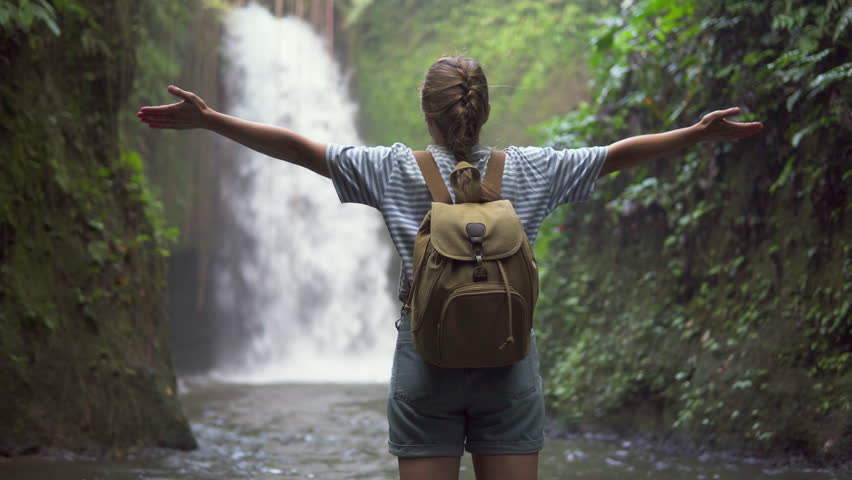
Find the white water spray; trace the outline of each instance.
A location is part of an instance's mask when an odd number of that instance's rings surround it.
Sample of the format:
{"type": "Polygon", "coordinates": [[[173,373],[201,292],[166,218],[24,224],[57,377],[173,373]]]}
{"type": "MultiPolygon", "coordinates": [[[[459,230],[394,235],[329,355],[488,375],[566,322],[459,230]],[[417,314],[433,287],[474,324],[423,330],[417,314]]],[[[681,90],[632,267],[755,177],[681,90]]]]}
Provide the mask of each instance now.
{"type": "MultiPolygon", "coordinates": [[[[256,305],[257,318],[231,320],[248,322],[251,339],[242,363],[213,371],[213,377],[240,382],[272,382],[285,381],[386,382],[389,378],[395,332],[393,325],[397,306],[389,290],[388,267],[393,250],[389,242],[382,239],[383,223],[378,212],[361,205],[340,205],[331,181],[305,169],[243,148],[233,160],[239,163],[240,174],[251,183],[240,192],[224,190],[224,198],[241,228],[253,237],[252,262],[242,262],[238,267],[260,305],[256,305]]],[[[356,107],[348,97],[343,79],[322,38],[307,23],[292,17],[276,18],[257,4],[231,11],[225,23],[224,55],[227,66],[226,80],[233,116],[283,126],[317,141],[361,145],[354,126],[356,107]]],[[[220,271],[216,276],[217,301],[222,305],[246,300],[238,297],[231,278],[220,271]]]]}

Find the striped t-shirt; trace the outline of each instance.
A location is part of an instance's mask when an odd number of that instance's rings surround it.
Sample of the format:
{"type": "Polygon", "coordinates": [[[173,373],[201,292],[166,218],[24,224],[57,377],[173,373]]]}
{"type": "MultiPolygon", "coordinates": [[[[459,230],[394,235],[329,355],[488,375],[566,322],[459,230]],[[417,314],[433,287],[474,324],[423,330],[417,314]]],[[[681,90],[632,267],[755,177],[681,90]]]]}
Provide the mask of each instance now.
{"type": "MultiPolygon", "coordinates": [[[[412,257],[415,238],[420,224],[431,207],[431,197],[411,149],[399,142],[389,147],[365,147],[328,144],[326,156],[332,181],[341,202],[365,204],[378,209],[382,214],[392,240],[402,260],[400,276],[399,295],[401,301],[405,300],[407,284],[413,277],[412,257]]],[[[560,150],[538,147],[513,147],[505,148],[506,156],[500,197],[511,202],[522,223],[530,243],[534,244],[539,228],[546,216],[562,203],[586,201],[590,197],[606,157],[607,147],[595,147],[560,150]]],[[[430,145],[426,148],[432,153],[451,197],[455,195],[449,184],[449,177],[457,162],[447,148],[437,145],[430,145]]],[[[484,179],[487,174],[487,163],[491,149],[475,146],[468,162],[478,168],[484,179]]]]}

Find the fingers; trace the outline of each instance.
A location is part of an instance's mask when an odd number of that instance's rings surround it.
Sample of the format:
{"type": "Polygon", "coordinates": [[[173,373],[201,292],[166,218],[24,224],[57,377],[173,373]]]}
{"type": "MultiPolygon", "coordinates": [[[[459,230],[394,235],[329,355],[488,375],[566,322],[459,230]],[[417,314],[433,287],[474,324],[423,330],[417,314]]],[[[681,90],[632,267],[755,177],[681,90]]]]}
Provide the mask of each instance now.
{"type": "Polygon", "coordinates": [[[193,94],[190,92],[185,91],[173,85],[169,85],[167,89],[169,93],[177,97],[190,102],[190,98],[193,94]]]}
{"type": "Polygon", "coordinates": [[[144,106],[140,108],[139,112],[145,114],[155,114],[166,113],[172,111],[184,103],[190,101],[190,98],[195,94],[181,90],[176,87],[169,86],[169,92],[177,97],[182,99],[185,101],[165,105],[153,106],[144,106]]]}
{"type": "Polygon", "coordinates": [[[735,140],[751,136],[761,131],[763,127],[762,122],[752,122],[744,123],[732,122],[723,119],[723,128],[718,129],[715,135],[718,139],[727,140],[735,140]]]}
{"type": "Polygon", "coordinates": [[[718,120],[729,116],[733,116],[740,113],[739,107],[735,107],[724,110],[720,110],[714,111],[705,115],[701,120],[705,123],[711,123],[718,120]]]}
{"type": "Polygon", "coordinates": [[[137,114],[141,121],[147,124],[151,128],[189,129],[190,128],[194,128],[193,124],[188,121],[173,118],[166,115],[150,115],[144,116],[140,113],[137,114]]]}
{"type": "Polygon", "coordinates": [[[724,120],[726,124],[739,128],[743,128],[754,129],[752,128],[762,129],[763,125],[761,122],[749,122],[745,123],[737,122],[733,122],[726,120],[724,120]]]}
{"type": "MultiPolygon", "coordinates": [[[[155,114],[160,114],[167,113],[173,110],[184,102],[179,102],[171,104],[158,106],[145,106],[141,107],[139,112],[144,115],[155,114]]],[[[187,102],[192,102],[193,97],[196,97],[193,93],[185,91],[171,84],[167,89],[169,93],[187,102]]]]}
{"type": "Polygon", "coordinates": [[[173,104],[164,105],[158,106],[145,106],[141,107],[139,113],[146,114],[159,114],[166,113],[173,109],[181,103],[175,103],[173,104]]]}
{"type": "Polygon", "coordinates": [[[143,107],[137,113],[137,117],[143,120],[153,118],[173,118],[174,112],[166,110],[153,110],[154,107],[143,107]]]}
{"type": "Polygon", "coordinates": [[[168,87],[168,91],[172,94],[182,99],[187,103],[191,104],[196,108],[200,110],[207,108],[205,102],[197,95],[191,92],[183,90],[175,86],[171,85],[168,87]]]}
{"type": "Polygon", "coordinates": [[[759,122],[752,122],[748,123],[733,124],[737,127],[735,131],[737,138],[744,138],[755,134],[761,131],[763,127],[763,124],[759,122]]]}
{"type": "Polygon", "coordinates": [[[141,111],[137,113],[137,117],[143,122],[150,125],[153,124],[171,124],[180,121],[174,117],[173,112],[161,112],[141,111]]]}
{"type": "Polygon", "coordinates": [[[164,120],[181,121],[185,120],[186,113],[184,105],[187,103],[184,101],[179,103],[157,106],[145,106],[140,108],[136,115],[141,121],[148,122],[155,120],[160,121],[164,120]]]}

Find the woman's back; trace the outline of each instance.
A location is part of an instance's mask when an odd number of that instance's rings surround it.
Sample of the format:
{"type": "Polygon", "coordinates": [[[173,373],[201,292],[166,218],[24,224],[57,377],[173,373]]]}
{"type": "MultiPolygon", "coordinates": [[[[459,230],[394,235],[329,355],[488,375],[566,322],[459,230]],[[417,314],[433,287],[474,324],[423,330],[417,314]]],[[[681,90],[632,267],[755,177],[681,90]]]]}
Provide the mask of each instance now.
{"type": "MultiPolygon", "coordinates": [[[[405,274],[410,281],[413,274],[411,260],[414,241],[420,223],[431,206],[431,196],[410,148],[398,142],[390,147],[359,147],[330,144],[327,150],[328,167],[340,201],[365,204],[378,209],[382,214],[394,244],[401,257],[403,269],[400,275],[400,298],[404,300],[405,274]]],[[[599,147],[565,150],[537,147],[507,147],[500,197],[511,202],[523,225],[529,241],[533,245],[543,219],[556,207],[567,202],[588,200],[606,157],[606,147],[599,147]]],[[[426,149],[431,152],[445,183],[452,194],[448,179],[457,162],[451,151],[441,145],[431,145],[426,149]]],[[[487,172],[490,149],[475,145],[467,160],[485,176],[487,172]]]]}

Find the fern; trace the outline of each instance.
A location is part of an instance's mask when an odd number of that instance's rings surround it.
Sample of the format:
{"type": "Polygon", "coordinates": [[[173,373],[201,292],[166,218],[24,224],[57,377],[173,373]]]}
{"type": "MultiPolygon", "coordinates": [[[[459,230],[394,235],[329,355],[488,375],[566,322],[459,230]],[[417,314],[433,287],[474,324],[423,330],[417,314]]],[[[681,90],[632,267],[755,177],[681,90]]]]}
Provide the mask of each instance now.
{"type": "Polygon", "coordinates": [[[57,19],[57,11],[63,12],[67,11],[77,15],[81,19],[88,20],[91,27],[95,28],[97,24],[92,19],[87,9],[82,6],[75,0],[55,0],[51,2],[47,0],[0,0],[0,31],[9,32],[17,30],[29,33],[34,24],[44,23],[55,36],[59,36],[61,32],[57,19]]]}
{"type": "Polygon", "coordinates": [[[809,85],[811,91],[809,94],[809,98],[816,95],[832,84],[842,80],[852,78],[852,62],[847,62],[819,75],[812,80],[809,85]]]}
{"type": "Polygon", "coordinates": [[[18,30],[29,32],[34,23],[43,22],[57,36],[61,33],[56,21],[56,13],[52,5],[45,0],[26,1],[0,0],[0,29],[5,31],[18,30]]]}
{"type": "Polygon", "coordinates": [[[832,48],[828,48],[810,55],[806,55],[802,50],[793,50],[782,55],[773,62],[768,64],[768,68],[776,74],[782,83],[796,83],[813,74],[813,70],[818,63],[830,55],[835,50],[832,48]]]}
{"type": "Polygon", "coordinates": [[[792,134],[791,143],[794,148],[799,146],[799,145],[803,139],[820,129],[836,123],[835,117],[823,117],[816,121],[811,123],[792,134]]]}

